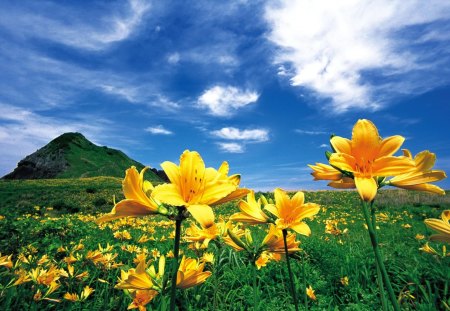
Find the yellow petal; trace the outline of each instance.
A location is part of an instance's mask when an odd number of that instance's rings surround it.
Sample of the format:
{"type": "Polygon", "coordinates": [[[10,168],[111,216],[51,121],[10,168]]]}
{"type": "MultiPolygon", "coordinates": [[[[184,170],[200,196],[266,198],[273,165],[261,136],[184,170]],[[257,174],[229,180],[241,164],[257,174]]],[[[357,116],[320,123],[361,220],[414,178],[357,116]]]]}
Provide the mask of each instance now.
{"type": "Polygon", "coordinates": [[[450,236],[450,225],[449,223],[439,219],[425,219],[425,224],[430,228],[442,234],[450,236]]]}
{"type": "Polygon", "coordinates": [[[291,227],[291,229],[298,233],[306,236],[310,236],[311,235],[311,231],[309,226],[306,223],[302,222],[300,223],[295,225],[291,227]]]}
{"type": "Polygon", "coordinates": [[[291,199],[291,203],[293,207],[300,206],[302,206],[304,202],[304,193],[300,191],[299,190],[291,199]]]}
{"type": "Polygon", "coordinates": [[[399,150],[405,139],[404,137],[397,135],[396,136],[392,136],[382,140],[379,152],[377,156],[380,157],[387,156],[391,156],[399,150]]]}
{"type": "Polygon", "coordinates": [[[348,139],[339,136],[335,136],[331,138],[330,142],[334,149],[338,153],[342,153],[351,154],[351,141],[348,139]]]}
{"type": "Polygon", "coordinates": [[[353,156],[343,153],[333,153],[330,158],[329,161],[331,165],[340,168],[340,169],[346,171],[353,172],[355,171],[356,163],[355,159],[353,156]]]}
{"type": "Polygon", "coordinates": [[[161,166],[171,183],[178,185],[180,184],[180,170],[178,166],[174,163],[169,161],[166,161],[161,164],[161,166]]]}
{"type": "Polygon", "coordinates": [[[354,181],[352,178],[344,177],[343,178],[337,181],[333,181],[329,183],[328,182],[328,186],[338,189],[351,189],[356,188],[354,181]]]}
{"type": "MultiPolygon", "coordinates": [[[[134,166],[126,170],[126,175],[122,183],[123,191],[125,198],[143,202],[147,205],[151,205],[152,203],[144,192],[142,187],[144,182],[141,180],[141,176],[138,172],[134,166]]],[[[144,170],[145,172],[145,167],[144,170]]]]}
{"type": "Polygon", "coordinates": [[[190,205],[186,207],[189,212],[190,212],[194,219],[198,221],[203,228],[208,228],[214,224],[214,214],[211,207],[207,205],[190,205]]]}
{"type": "Polygon", "coordinates": [[[225,203],[233,200],[242,198],[243,197],[248,194],[251,190],[244,188],[238,188],[223,198],[214,202],[213,205],[217,205],[225,203]]]}
{"type": "Polygon", "coordinates": [[[431,171],[425,173],[418,171],[419,172],[414,172],[406,174],[396,176],[390,180],[390,184],[396,186],[409,186],[419,184],[432,182],[441,180],[447,177],[444,171],[431,171]]]}
{"type": "Polygon", "coordinates": [[[355,184],[359,194],[362,199],[367,202],[372,202],[375,197],[377,193],[378,185],[377,187],[377,182],[372,178],[359,177],[355,176],[355,184]]]}
{"type": "Polygon", "coordinates": [[[152,193],[152,196],[159,201],[163,202],[170,205],[177,206],[183,206],[187,205],[187,202],[185,202],[179,191],[179,188],[174,184],[163,184],[155,187],[152,193]]]}
{"type": "Polygon", "coordinates": [[[274,204],[268,204],[263,207],[278,218],[280,218],[280,215],[277,208],[274,204]]]}
{"type": "Polygon", "coordinates": [[[408,159],[413,159],[411,152],[407,149],[402,149],[403,155],[404,156],[410,158],[408,159]]]}
{"type": "Polygon", "coordinates": [[[394,176],[407,173],[414,169],[414,162],[404,157],[385,156],[387,157],[382,157],[375,160],[372,166],[372,174],[375,176],[394,176]]]}
{"type": "Polygon", "coordinates": [[[229,166],[228,162],[224,161],[221,165],[218,170],[218,172],[226,176],[228,175],[229,171],[229,166]]]}
{"type": "Polygon", "coordinates": [[[125,199],[116,204],[111,213],[103,216],[97,219],[95,222],[100,223],[128,216],[135,217],[140,217],[158,213],[158,209],[145,205],[138,201],[125,199]]]}
{"type": "MultiPolygon", "coordinates": [[[[180,185],[181,194],[185,201],[189,202],[191,198],[201,193],[200,189],[201,189],[205,181],[204,181],[206,170],[203,160],[198,152],[186,150],[183,153],[180,158],[180,172],[181,176],[180,185]]],[[[193,200],[196,204],[195,200],[193,200]]]]}
{"type": "Polygon", "coordinates": [[[422,171],[429,171],[434,165],[436,160],[436,156],[435,154],[428,151],[422,151],[417,154],[414,159],[415,165],[417,170],[422,171]]]}
{"type": "Polygon", "coordinates": [[[359,119],[353,128],[352,135],[352,155],[356,158],[375,159],[379,150],[381,139],[379,135],[378,131],[376,127],[371,121],[364,119],[359,119]]]}

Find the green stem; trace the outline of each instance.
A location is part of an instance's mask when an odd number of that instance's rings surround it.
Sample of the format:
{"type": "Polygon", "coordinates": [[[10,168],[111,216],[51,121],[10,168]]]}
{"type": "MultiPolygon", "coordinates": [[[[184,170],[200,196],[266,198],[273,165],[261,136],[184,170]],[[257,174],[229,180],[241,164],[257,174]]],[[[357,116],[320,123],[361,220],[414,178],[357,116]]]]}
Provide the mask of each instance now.
{"type": "Polygon", "coordinates": [[[367,206],[367,203],[363,201],[363,211],[365,220],[368,227],[368,230],[372,246],[375,256],[377,262],[378,262],[381,272],[384,283],[387,289],[387,291],[393,307],[395,311],[400,311],[400,308],[388,276],[378,245],[375,229],[373,228],[371,219],[370,218],[367,206]]]}
{"type": "MultiPolygon", "coordinates": [[[[181,226],[183,218],[181,217],[177,217],[176,220],[175,236],[174,249],[174,261],[172,274],[170,300],[170,309],[171,311],[175,311],[176,297],[176,286],[178,267],[179,248],[180,244],[181,232],[181,226]]],[[[181,215],[181,210],[180,213],[181,215]]]]}
{"type": "Polygon", "coordinates": [[[301,255],[302,265],[302,270],[303,286],[305,291],[304,292],[304,300],[305,310],[307,311],[308,309],[308,298],[306,290],[307,288],[306,276],[305,269],[305,264],[303,254],[301,255]]]}
{"type": "Polygon", "coordinates": [[[257,279],[257,273],[256,273],[257,268],[255,263],[254,262],[252,263],[253,269],[253,292],[254,298],[253,296],[254,302],[254,309],[255,311],[258,310],[258,296],[257,279]]]}
{"type": "MultiPolygon", "coordinates": [[[[377,281],[380,294],[380,301],[381,299],[382,307],[383,311],[387,311],[386,299],[384,291],[383,281],[379,263],[378,260],[375,260],[376,264],[377,276],[377,281]]],[[[376,233],[376,217],[375,212],[376,210],[374,206],[374,202],[373,200],[370,204],[371,210],[371,214],[372,226],[376,233]]]]}
{"type": "Polygon", "coordinates": [[[289,274],[290,284],[293,301],[294,301],[295,309],[296,311],[300,310],[298,308],[298,304],[296,296],[295,287],[293,276],[290,264],[288,251],[287,242],[287,229],[283,229],[282,231],[283,233],[284,245],[286,261],[288,269],[289,274]]]}

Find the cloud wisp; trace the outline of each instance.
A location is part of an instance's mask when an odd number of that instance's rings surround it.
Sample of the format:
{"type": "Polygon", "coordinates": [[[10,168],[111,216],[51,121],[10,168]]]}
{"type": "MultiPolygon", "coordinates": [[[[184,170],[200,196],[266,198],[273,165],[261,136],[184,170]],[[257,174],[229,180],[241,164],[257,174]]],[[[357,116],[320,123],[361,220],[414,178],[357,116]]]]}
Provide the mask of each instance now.
{"type": "Polygon", "coordinates": [[[218,144],[221,150],[225,152],[234,153],[244,153],[246,144],[258,143],[267,142],[269,139],[269,131],[266,129],[247,129],[241,130],[237,128],[231,127],[225,127],[221,129],[210,132],[215,137],[234,142],[219,142],[218,144]]]}
{"type": "Polygon", "coordinates": [[[208,89],[198,98],[197,105],[200,109],[205,109],[212,115],[220,117],[228,117],[233,115],[236,111],[254,103],[258,100],[259,96],[257,92],[250,90],[244,90],[231,86],[215,86],[208,89]]]}
{"type": "Polygon", "coordinates": [[[154,135],[172,135],[173,133],[173,132],[163,127],[165,126],[161,125],[156,125],[158,126],[148,127],[144,130],[154,135]]]}
{"type": "Polygon", "coordinates": [[[275,5],[271,4],[266,7],[265,17],[270,29],[269,40],[279,48],[275,61],[280,67],[279,75],[289,77],[292,86],[305,87],[322,99],[330,99],[330,103],[323,108],[336,113],[342,113],[352,110],[376,110],[382,108],[389,99],[397,95],[410,92],[417,93],[436,87],[435,82],[442,83],[436,79],[440,61],[429,62],[437,50],[447,49],[445,55],[440,55],[441,58],[450,59],[448,45],[450,39],[448,35],[444,35],[445,27],[433,27],[429,32],[426,26],[435,23],[450,22],[450,3],[443,1],[432,1],[428,2],[391,0],[373,1],[294,1],[282,0],[275,5]],[[404,35],[404,30],[410,30],[415,27],[417,37],[404,35]],[[421,46],[424,42],[433,44],[436,49],[426,49],[421,46]],[[424,81],[423,75],[431,77],[424,81]]]}
{"type": "Polygon", "coordinates": [[[9,28],[16,33],[20,33],[25,37],[49,40],[61,44],[80,49],[95,51],[102,50],[117,42],[122,41],[130,37],[140,24],[145,14],[150,8],[149,2],[138,0],[130,0],[124,5],[114,5],[106,6],[96,5],[90,6],[90,10],[86,10],[84,6],[80,8],[47,3],[41,3],[38,5],[32,5],[17,12],[13,6],[10,10],[8,14],[2,14],[0,25],[9,28]],[[70,23],[66,22],[70,19],[70,23]]]}

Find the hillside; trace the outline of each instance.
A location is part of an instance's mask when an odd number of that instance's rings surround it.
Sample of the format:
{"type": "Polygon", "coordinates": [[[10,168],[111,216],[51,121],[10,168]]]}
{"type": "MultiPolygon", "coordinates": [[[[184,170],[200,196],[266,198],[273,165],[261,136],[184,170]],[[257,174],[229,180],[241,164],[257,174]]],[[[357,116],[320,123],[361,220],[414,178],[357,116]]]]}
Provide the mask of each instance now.
{"type": "MultiPolygon", "coordinates": [[[[12,172],[2,177],[5,179],[33,179],[93,177],[100,176],[123,177],[125,170],[131,166],[136,166],[140,171],[144,165],[130,158],[121,151],[103,146],[98,146],[94,144],[87,139],[80,133],[66,133],[56,138],[46,145],[35,152],[27,156],[19,162],[17,168],[12,172]]],[[[161,181],[161,178],[156,175],[154,171],[149,170],[146,174],[146,179],[153,181],[161,181]]]]}

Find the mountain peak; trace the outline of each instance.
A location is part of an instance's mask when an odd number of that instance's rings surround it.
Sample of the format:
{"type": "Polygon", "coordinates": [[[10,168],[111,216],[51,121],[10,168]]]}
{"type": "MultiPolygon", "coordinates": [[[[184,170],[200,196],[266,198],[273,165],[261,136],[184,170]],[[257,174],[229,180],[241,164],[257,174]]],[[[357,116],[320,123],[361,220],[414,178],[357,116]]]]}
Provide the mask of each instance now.
{"type": "MultiPolygon", "coordinates": [[[[83,134],[76,132],[68,132],[57,137],[35,152],[27,156],[19,162],[17,168],[12,172],[2,177],[5,179],[30,179],[53,178],[74,178],[83,177],[106,176],[123,177],[127,168],[134,165],[138,170],[142,169],[144,165],[130,158],[121,151],[103,146],[98,146],[89,141],[83,134]]],[[[148,179],[154,181],[162,181],[153,171],[147,171],[148,179]]]]}

